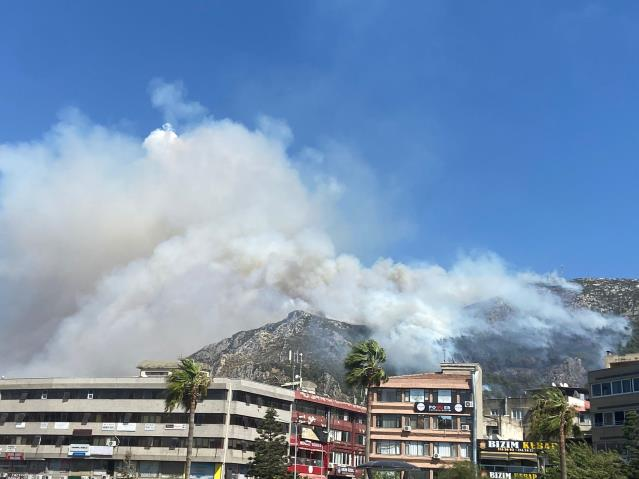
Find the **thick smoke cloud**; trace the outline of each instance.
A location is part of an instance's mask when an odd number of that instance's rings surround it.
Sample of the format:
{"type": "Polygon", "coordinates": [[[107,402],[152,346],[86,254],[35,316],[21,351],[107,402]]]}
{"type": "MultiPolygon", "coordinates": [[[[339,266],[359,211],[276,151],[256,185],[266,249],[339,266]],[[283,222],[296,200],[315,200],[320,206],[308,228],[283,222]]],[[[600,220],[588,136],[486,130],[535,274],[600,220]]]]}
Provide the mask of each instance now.
{"type": "MultiPolygon", "coordinates": [[[[171,120],[189,124],[178,134],[168,125],[141,139],[91,123],[76,112],[69,112],[44,138],[30,143],[0,145],[0,328],[3,338],[0,373],[7,375],[97,375],[130,374],[137,361],[144,358],[175,358],[238,331],[278,320],[294,309],[305,309],[338,319],[373,326],[396,364],[429,369],[442,359],[442,347],[452,347],[445,340],[464,332],[481,331],[509,338],[546,352],[556,349],[558,332],[571,331],[572,339],[597,336],[613,344],[624,334],[624,323],[589,312],[568,310],[554,294],[538,285],[543,283],[573,287],[559,277],[511,272],[495,254],[462,259],[449,270],[433,264],[402,264],[384,258],[367,267],[354,255],[337,250],[335,236],[347,237],[349,218],[340,213],[340,202],[349,195],[347,184],[329,175],[304,175],[288,153],[291,132],[284,123],[262,118],[256,130],[232,121],[206,118],[206,110],[196,102],[185,103],[181,86],[155,83],[151,101],[171,120]],[[518,311],[502,321],[489,321],[471,307],[500,297],[518,311]]],[[[601,350],[588,351],[592,361],[601,350]]]]}

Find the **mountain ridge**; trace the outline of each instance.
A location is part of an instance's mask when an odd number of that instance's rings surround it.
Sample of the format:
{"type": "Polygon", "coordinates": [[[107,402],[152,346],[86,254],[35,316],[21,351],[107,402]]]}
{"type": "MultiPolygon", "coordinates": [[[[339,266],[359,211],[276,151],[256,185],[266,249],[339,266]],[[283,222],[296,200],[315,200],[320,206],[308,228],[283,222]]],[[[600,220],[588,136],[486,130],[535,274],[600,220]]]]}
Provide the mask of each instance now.
{"type": "MultiPolygon", "coordinates": [[[[302,376],[317,384],[317,392],[343,400],[353,400],[353,392],[345,385],[343,361],[353,344],[373,336],[373,331],[366,326],[348,323],[303,311],[296,310],[288,314],[286,318],[251,330],[241,331],[216,343],[205,346],[190,356],[209,365],[214,375],[250,379],[279,386],[293,380],[292,366],[288,361],[288,350],[304,353],[302,376]]],[[[495,395],[520,393],[524,388],[535,387],[555,381],[578,385],[583,384],[587,370],[592,364],[584,363],[577,345],[566,351],[560,351],[547,358],[529,358],[530,351],[520,351],[520,356],[513,361],[504,364],[502,351],[489,347],[491,339],[463,334],[451,340],[457,352],[455,359],[480,363],[484,369],[486,382],[495,395]]],[[[628,342],[619,352],[639,351],[639,279],[578,278],[572,281],[580,287],[580,291],[544,285],[560,296],[567,307],[588,309],[607,316],[623,316],[629,320],[628,342]]],[[[491,321],[505,320],[514,311],[511,305],[499,298],[484,303],[467,306],[473,314],[482,314],[491,321]]]]}

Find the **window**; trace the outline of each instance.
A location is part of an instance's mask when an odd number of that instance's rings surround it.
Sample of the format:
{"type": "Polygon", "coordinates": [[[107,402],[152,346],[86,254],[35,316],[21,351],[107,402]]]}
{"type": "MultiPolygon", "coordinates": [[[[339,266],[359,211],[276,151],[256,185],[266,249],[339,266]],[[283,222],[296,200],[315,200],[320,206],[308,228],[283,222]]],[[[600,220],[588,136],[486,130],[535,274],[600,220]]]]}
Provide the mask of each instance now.
{"type": "Polygon", "coordinates": [[[596,427],[600,427],[603,426],[603,414],[601,413],[596,413],[594,416],[594,424],[596,427]]]}
{"type": "Polygon", "coordinates": [[[376,443],[376,453],[382,455],[400,455],[400,441],[395,441],[377,440],[376,443]]]}
{"type": "Polygon", "coordinates": [[[424,402],[425,400],[425,393],[424,389],[409,389],[405,391],[405,395],[406,401],[411,402],[424,402]]]}
{"type": "Polygon", "coordinates": [[[460,422],[460,428],[463,430],[468,430],[468,431],[472,430],[473,422],[473,418],[470,416],[462,416],[459,418],[460,422]]]}
{"type": "Polygon", "coordinates": [[[452,443],[437,442],[439,443],[435,443],[435,451],[433,451],[441,457],[453,457],[453,448],[451,444],[452,443]]]}
{"type": "Polygon", "coordinates": [[[601,391],[601,384],[593,384],[592,387],[592,396],[595,397],[601,396],[602,392],[601,391]]]}
{"type": "Polygon", "coordinates": [[[436,419],[435,423],[436,425],[436,429],[453,429],[453,420],[452,416],[437,416],[436,419]]]}
{"type": "Polygon", "coordinates": [[[365,445],[366,443],[366,436],[364,435],[359,434],[358,436],[357,434],[357,444],[360,445],[365,445]]]}
{"type": "Polygon", "coordinates": [[[349,442],[350,440],[350,432],[337,430],[331,430],[330,433],[330,437],[331,437],[333,441],[340,442],[349,442]]]}
{"type": "Polygon", "coordinates": [[[490,411],[490,415],[493,416],[499,416],[500,414],[499,415],[499,410],[497,409],[491,409],[490,411]]]}
{"type": "Polygon", "coordinates": [[[633,386],[634,392],[639,392],[639,378],[634,378],[633,381],[633,386]]]}
{"type": "Polygon", "coordinates": [[[621,394],[622,392],[622,386],[621,381],[613,381],[612,384],[612,394],[621,394]]]}
{"type": "Polygon", "coordinates": [[[579,415],[579,422],[580,424],[584,424],[586,425],[591,423],[591,421],[590,414],[582,412],[580,412],[579,415]]]}
{"type": "Polygon", "coordinates": [[[521,420],[523,420],[525,413],[524,409],[520,408],[514,408],[512,409],[511,410],[511,415],[512,419],[521,420]]]}
{"type": "Polygon", "coordinates": [[[399,415],[382,414],[377,416],[377,427],[388,428],[401,428],[401,416],[399,415]]]}
{"type": "Polygon", "coordinates": [[[405,455],[410,456],[424,456],[428,455],[429,450],[428,449],[428,443],[424,442],[410,441],[404,442],[404,451],[405,455]]]}
{"type": "Polygon", "coordinates": [[[434,402],[439,403],[451,403],[452,401],[452,393],[450,389],[438,389],[437,392],[434,402]]]}
{"type": "Polygon", "coordinates": [[[624,425],[625,415],[624,411],[617,411],[615,412],[614,413],[614,424],[617,425],[624,425]]]}
{"type": "Polygon", "coordinates": [[[632,380],[628,379],[626,379],[622,381],[622,392],[624,393],[628,393],[632,392],[632,380]]]}
{"type": "Polygon", "coordinates": [[[429,429],[429,417],[422,415],[411,415],[404,417],[404,425],[411,426],[412,429],[429,429]]]}
{"type": "Polygon", "coordinates": [[[605,426],[609,426],[613,424],[613,413],[609,412],[603,414],[603,425],[605,426]]]}
{"type": "Polygon", "coordinates": [[[605,396],[607,396],[611,394],[611,387],[610,383],[602,383],[601,386],[602,395],[605,396]]]}
{"type": "Polygon", "coordinates": [[[470,446],[469,444],[459,444],[459,456],[462,458],[469,458],[470,446]]]}
{"type": "Polygon", "coordinates": [[[378,391],[378,400],[381,402],[402,402],[402,397],[401,390],[397,389],[383,388],[378,391]]]}

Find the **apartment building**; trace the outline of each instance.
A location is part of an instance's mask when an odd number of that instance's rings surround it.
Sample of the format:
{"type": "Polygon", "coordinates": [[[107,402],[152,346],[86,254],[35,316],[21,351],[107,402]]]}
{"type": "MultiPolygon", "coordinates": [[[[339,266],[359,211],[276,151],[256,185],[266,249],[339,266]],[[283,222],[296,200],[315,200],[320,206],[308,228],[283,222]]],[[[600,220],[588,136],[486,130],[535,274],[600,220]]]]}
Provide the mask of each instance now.
{"type": "MultiPolygon", "coordinates": [[[[157,363],[144,363],[139,377],[97,378],[0,379],[0,473],[27,479],[110,478],[136,474],[146,478],[182,478],[186,447],[188,417],[182,412],[164,413],[165,378],[170,368],[157,363]]],[[[199,479],[239,479],[245,474],[257,428],[267,408],[272,405],[276,410],[284,432],[289,431],[294,393],[287,389],[241,380],[213,378],[205,399],[197,407],[193,458],[192,477],[199,479]]]]}
{"type": "Polygon", "coordinates": [[[321,396],[308,391],[296,390],[292,416],[293,425],[291,438],[290,471],[306,477],[324,477],[346,479],[356,477],[356,467],[365,461],[366,422],[366,408],[358,405],[321,396]]]}
{"type": "MultiPolygon", "coordinates": [[[[542,392],[545,388],[528,389],[523,396],[516,397],[484,398],[483,410],[484,422],[486,428],[485,437],[491,439],[526,440],[529,429],[529,413],[535,403],[535,395],[542,392]]],[[[586,388],[573,387],[563,384],[557,386],[553,384],[548,387],[556,387],[563,395],[576,412],[574,423],[580,430],[582,439],[589,441],[591,428],[589,392],[586,388]]]]}
{"type": "Polygon", "coordinates": [[[484,437],[491,439],[523,440],[525,435],[529,411],[534,404],[532,397],[526,396],[520,397],[484,398],[483,411],[485,429],[485,433],[484,437]]]}
{"type": "Polygon", "coordinates": [[[387,382],[372,390],[372,396],[369,406],[372,419],[369,452],[371,460],[388,460],[395,459],[408,462],[420,468],[422,479],[436,479],[439,470],[451,466],[454,461],[471,460],[476,463],[476,452],[474,446],[478,431],[483,431],[483,419],[480,411],[477,415],[475,405],[482,405],[482,374],[479,364],[441,363],[441,372],[425,373],[390,377],[387,382]]]}
{"type": "Polygon", "coordinates": [[[624,448],[623,427],[625,420],[625,415],[632,410],[639,412],[639,354],[621,355],[623,356],[609,354],[604,358],[605,368],[588,372],[588,378],[590,389],[590,413],[593,419],[592,430],[592,441],[594,450],[606,450],[613,449],[622,452],[624,448]]]}

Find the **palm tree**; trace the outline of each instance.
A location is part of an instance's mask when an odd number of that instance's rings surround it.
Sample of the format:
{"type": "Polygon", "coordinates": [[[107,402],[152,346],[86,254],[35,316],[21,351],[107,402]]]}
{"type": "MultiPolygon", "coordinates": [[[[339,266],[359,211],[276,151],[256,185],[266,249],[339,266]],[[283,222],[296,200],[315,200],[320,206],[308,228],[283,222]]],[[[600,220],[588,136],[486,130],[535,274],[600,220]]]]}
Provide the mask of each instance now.
{"type": "Polygon", "coordinates": [[[167,395],[165,401],[165,412],[171,412],[175,409],[181,407],[189,414],[188,431],[187,450],[185,466],[185,479],[189,479],[191,467],[194,429],[195,413],[198,401],[207,395],[208,387],[210,383],[210,378],[207,372],[203,369],[202,365],[188,358],[179,359],[179,367],[167,377],[167,395]]]}
{"type": "Polygon", "coordinates": [[[387,381],[388,377],[382,366],[386,360],[386,353],[376,340],[370,339],[354,345],[344,361],[344,365],[347,371],[346,379],[346,383],[352,387],[361,387],[364,392],[365,403],[367,407],[366,450],[365,458],[368,462],[369,457],[370,431],[371,415],[368,407],[370,390],[371,387],[378,387],[382,383],[387,381]]]}
{"type": "Polygon", "coordinates": [[[575,416],[575,409],[570,405],[559,388],[549,388],[534,396],[536,402],[530,412],[531,430],[531,439],[541,439],[550,440],[559,438],[559,450],[561,479],[567,479],[566,454],[566,438],[572,428],[573,420],[575,416]]]}

